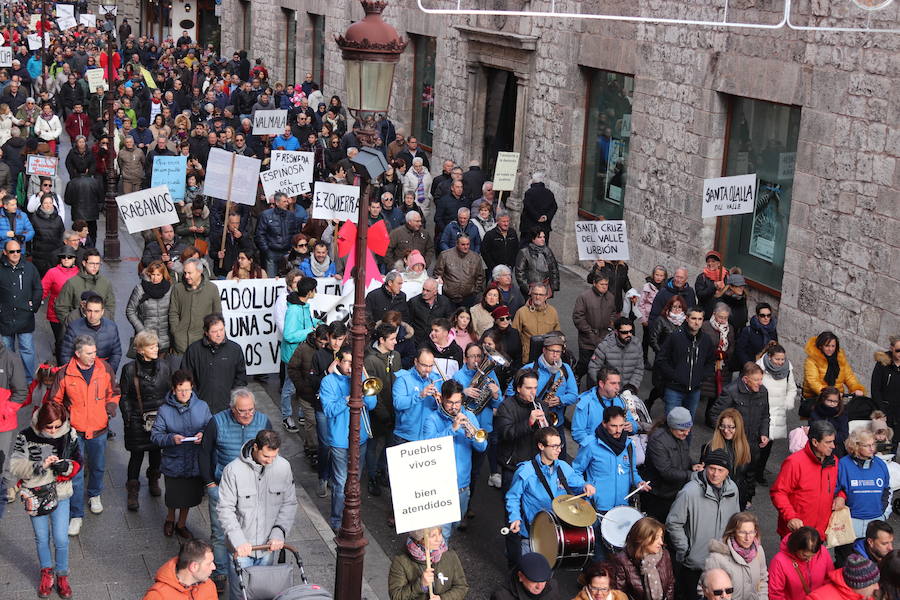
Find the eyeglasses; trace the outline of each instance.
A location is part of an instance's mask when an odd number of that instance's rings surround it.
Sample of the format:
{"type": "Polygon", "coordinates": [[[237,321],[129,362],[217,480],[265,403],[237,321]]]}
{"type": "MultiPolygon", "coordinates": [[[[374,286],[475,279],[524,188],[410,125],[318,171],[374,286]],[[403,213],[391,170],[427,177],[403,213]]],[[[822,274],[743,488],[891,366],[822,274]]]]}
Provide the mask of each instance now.
{"type": "Polygon", "coordinates": [[[558,444],[548,444],[544,445],[545,448],[556,449],[558,449],[562,447],[562,444],[560,443],[556,443],[558,444]]]}
{"type": "Polygon", "coordinates": [[[478,354],[471,354],[467,357],[473,359],[482,358],[484,354],[480,353],[476,353],[478,354]]]}
{"type": "Polygon", "coordinates": [[[721,425],[719,428],[722,430],[732,431],[736,430],[736,426],[734,425],[721,425]]]}
{"type": "Polygon", "coordinates": [[[729,587],[722,589],[714,589],[710,591],[717,597],[721,596],[732,595],[734,591],[734,587],[729,587]]]}
{"type": "Polygon", "coordinates": [[[237,413],[243,415],[250,415],[254,414],[256,409],[254,408],[247,409],[241,410],[242,409],[233,408],[232,410],[237,413]]]}

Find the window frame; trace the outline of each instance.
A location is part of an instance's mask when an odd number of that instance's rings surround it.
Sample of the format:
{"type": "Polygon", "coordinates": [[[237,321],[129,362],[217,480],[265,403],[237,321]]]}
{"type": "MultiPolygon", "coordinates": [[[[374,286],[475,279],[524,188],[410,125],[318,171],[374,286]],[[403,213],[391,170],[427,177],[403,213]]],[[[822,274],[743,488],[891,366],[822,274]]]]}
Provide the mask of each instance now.
{"type": "Polygon", "coordinates": [[[410,33],[409,35],[413,51],[413,70],[411,100],[412,98],[410,136],[416,137],[421,147],[427,152],[431,153],[433,149],[434,131],[431,132],[432,139],[430,144],[425,144],[422,139],[421,133],[425,132],[425,125],[421,123],[421,94],[419,90],[421,79],[417,68],[420,52],[419,44],[428,44],[431,39],[434,44],[434,73],[432,86],[436,86],[437,78],[437,37],[410,33]]]}

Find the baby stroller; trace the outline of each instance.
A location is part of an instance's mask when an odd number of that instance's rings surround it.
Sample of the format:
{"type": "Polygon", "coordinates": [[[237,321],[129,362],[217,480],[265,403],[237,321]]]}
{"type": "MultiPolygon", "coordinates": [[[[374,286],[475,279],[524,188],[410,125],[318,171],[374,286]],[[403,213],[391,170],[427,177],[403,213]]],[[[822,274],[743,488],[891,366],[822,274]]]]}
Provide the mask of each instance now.
{"type": "MultiPolygon", "coordinates": [[[[305,574],[301,557],[295,548],[286,544],[280,552],[275,564],[265,566],[261,565],[244,568],[240,567],[234,558],[234,566],[239,579],[240,585],[244,600],[332,600],[332,595],[319,585],[309,583],[305,574]],[[302,584],[294,586],[293,566],[286,560],[286,552],[292,553],[299,571],[302,584]]],[[[267,551],[268,545],[259,545],[252,548],[252,552],[267,551]]]]}

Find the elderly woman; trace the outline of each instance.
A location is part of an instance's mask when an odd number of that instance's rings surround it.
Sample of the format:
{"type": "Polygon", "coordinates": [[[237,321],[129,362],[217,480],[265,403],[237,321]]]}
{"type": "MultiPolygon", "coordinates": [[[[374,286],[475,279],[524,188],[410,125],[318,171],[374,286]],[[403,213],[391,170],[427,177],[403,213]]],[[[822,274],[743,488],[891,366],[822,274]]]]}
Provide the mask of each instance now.
{"type": "Polygon", "coordinates": [[[595,562],[587,565],[579,575],[577,581],[581,588],[573,600],[628,600],[628,596],[622,591],[614,588],[614,565],[606,563],[595,562]]]}
{"type": "Polygon", "coordinates": [[[425,222],[432,223],[434,218],[435,210],[432,200],[431,191],[432,177],[424,165],[421,157],[414,157],[411,166],[404,177],[404,193],[413,192],[417,207],[418,205],[423,213],[425,222]]]}
{"type": "Polygon", "coordinates": [[[406,541],[406,549],[393,557],[389,572],[389,600],[426,600],[437,595],[442,600],[462,600],[466,597],[469,587],[460,561],[455,551],[448,548],[441,533],[441,527],[437,526],[410,532],[406,541]],[[430,553],[431,561],[431,568],[426,568],[426,552],[430,553]]]}
{"type": "Polygon", "coordinates": [[[837,497],[842,499],[850,511],[852,521],[857,540],[864,537],[867,525],[872,521],[878,519],[886,519],[889,514],[890,496],[890,475],[886,462],[875,455],[876,445],[874,434],[867,429],[859,428],[851,432],[845,443],[847,455],[840,459],[838,466],[837,497]]]}
{"type": "Polygon", "coordinates": [[[405,249],[406,256],[401,261],[397,261],[394,266],[394,270],[402,270],[404,282],[413,282],[423,284],[429,277],[426,268],[426,264],[422,253],[416,249],[411,250],[405,249]]]}
{"type": "Polygon", "coordinates": [[[757,516],[750,512],[739,512],[730,517],[721,541],[712,538],[709,543],[710,553],[706,560],[705,570],[719,568],[724,570],[729,574],[734,590],[731,600],[768,600],[768,576],[765,553],[759,535],[759,524],[757,516]]]}
{"type": "Polygon", "coordinates": [[[515,266],[515,277],[524,297],[528,295],[532,283],[542,283],[548,286],[553,291],[558,291],[560,287],[560,280],[558,263],[551,249],[546,244],[547,234],[541,227],[535,226],[528,233],[528,244],[520,250],[517,256],[515,266]]]}
{"type": "Polygon", "coordinates": [[[769,600],[804,600],[810,592],[826,583],[828,574],[834,570],[834,564],[817,530],[809,526],[803,526],[783,538],[781,543],[780,550],[773,558],[769,567],[769,577],[768,596],[769,600]]]}
{"type": "Polygon", "coordinates": [[[730,382],[732,375],[731,365],[735,347],[735,335],[733,326],[729,322],[731,309],[723,303],[717,303],[713,309],[711,318],[703,323],[700,331],[709,338],[715,349],[715,356],[716,360],[713,374],[704,380],[701,387],[701,397],[712,402],[721,395],[723,387],[730,382]]]}
{"type": "Polygon", "coordinates": [[[164,354],[170,349],[169,324],[169,307],[171,291],[171,278],[168,270],[162,262],[158,260],[150,263],[144,270],[141,281],[133,290],[125,310],[126,316],[137,334],[146,330],[152,330],[158,338],[159,351],[164,354]]]}
{"type": "Polygon", "coordinates": [[[486,233],[496,226],[496,222],[492,212],[490,201],[485,200],[472,207],[472,222],[477,229],[481,240],[483,240],[486,233]]]}
{"type": "Polygon", "coordinates": [[[159,483],[161,459],[161,449],[152,442],[150,434],[158,411],[166,397],[170,375],[169,363],[160,357],[160,341],[154,330],[148,328],[136,333],[133,344],[137,359],[123,366],[120,378],[121,399],[119,404],[124,426],[124,444],[129,453],[126,486],[128,510],[136,512],[139,508],[140,472],[146,452],[148,456],[148,468],[146,473],[150,495],[157,497],[161,495],[159,483]]]}
{"type": "Polygon", "coordinates": [[[165,501],[168,511],[163,530],[165,536],[170,537],[175,533],[185,539],[192,539],[193,535],[186,525],[189,509],[201,503],[204,490],[202,480],[199,475],[198,457],[204,429],[212,416],[207,403],[197,397],[193,390],[194,382],[192,374],[185,370],[178,370],[171,376],[171,389],[159,410],[151,431],[151,440],[162,449],[161,471],[165,476],[165,501]],[[180,509],[177,525],[175,521],[175,510],[180,509]]]}
{"type": "Polygon", "coordinates": [[[644,517],[633,525],[626,536],[625,549],[615,554],[612,559],[614,567],[614,588],[623,591],[631,600],[675,600],[675,579],[670,554],[663,546],[664,524],[651,517],[644,517]]]}

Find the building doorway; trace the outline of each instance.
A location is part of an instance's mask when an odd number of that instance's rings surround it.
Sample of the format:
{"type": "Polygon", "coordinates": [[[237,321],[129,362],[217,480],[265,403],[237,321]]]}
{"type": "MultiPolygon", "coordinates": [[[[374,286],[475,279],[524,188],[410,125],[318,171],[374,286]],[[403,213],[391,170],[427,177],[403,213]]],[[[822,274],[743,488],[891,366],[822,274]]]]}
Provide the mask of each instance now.
{"type": "Polygon", "coordinates": [[[496,162],[498,152],[514,150],[516,122],[517,92],[518,84],[516,76],[510,71],[488,67],[484,67],[486,87],[485,101],[483,149],[481,162],[483,170],[488,177],[492,176],[496,162]]]}

